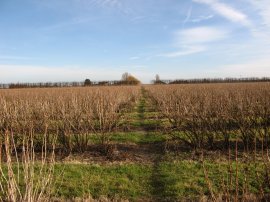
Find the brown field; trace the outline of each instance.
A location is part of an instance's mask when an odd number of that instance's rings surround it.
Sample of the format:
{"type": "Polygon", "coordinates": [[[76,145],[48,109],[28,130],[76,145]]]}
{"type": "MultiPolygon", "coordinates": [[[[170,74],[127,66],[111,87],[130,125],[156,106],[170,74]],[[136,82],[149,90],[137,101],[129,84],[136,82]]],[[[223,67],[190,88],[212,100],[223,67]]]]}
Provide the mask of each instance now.
{"type": "MultiPolygon", "coordinates": [[[[92,87],[4,90],[0,90],[0,141],[1,145],[0,166],[0,199],[4,201],[35,201],[68,199],[72,200],[78,196],[82,201],[86,193],[97,200],[104,196],[108,199],[139,201],[172,201],[195,200],[226,201],[254,201],[267,200],[270,192],[270,168],[268,152],[269,148],[270,122],[270,83],[266,82],[259,83],[155,85],[106,87],[92,87]],[[121,183],[111,191],[113,181],[108,184],[108,190],[98,194],[106,188],[92,184],[88,191],[76,192],[80,187],[75,184],[67,185],[75,192],[66,193],[63,184],[58,184],[60,191],[52,188],[59,177],[63,180],[65,171],[60,172],[62,166],[77,165],[91,166],[96,165],[103,166],[109,169],[115,166],[146,166],[145,174],[149,173],[149,182],[135,189],[135,178],[121,183]],[[125,187],[126,194],[119,188],[126,183],[133,183],[134,187],[130,186],[125,187]],[[182,176],[187,176],[189,172],[195,174],[186,179],[182,176]],[[201,172],[200,179],[195,177],[196,172],[201,172]],[[179,177],[181,170],[186,173],[179,177]],[[191,166],[188,170],[187,165],[191,166]]],[[[81,179],[88,174],[81,171],[81,179]]],[[[102,184],[106,179],[101,179],[97,182],[102,184]]],[[[138,183],[143,182],[139,175],[138,183]]],[[[136,176],[141,174],[134,171],[136,176]]],[[[117,175],[112,171],[111,175],[117,175]]]]}

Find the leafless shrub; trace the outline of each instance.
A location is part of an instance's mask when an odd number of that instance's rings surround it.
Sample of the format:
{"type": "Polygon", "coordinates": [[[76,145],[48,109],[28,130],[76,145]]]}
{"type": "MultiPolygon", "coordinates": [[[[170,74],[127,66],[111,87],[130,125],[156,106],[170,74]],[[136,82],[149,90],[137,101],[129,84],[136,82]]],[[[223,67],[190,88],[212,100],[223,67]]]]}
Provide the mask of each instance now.
{"type": "Polygon", "coordinates": [[[53,176],[54,166],[54,149],[50,155],[46,152],[46,135],[44,135],[42,152],[41,156],[41,160],[36,160],[33,138],[33,134],[24,134],[21,148],[22,152],[18,153],[17,149],[18,149],[15,143],[13,133],[7,130],[4,135],[4,143],[0,142],[1,147],[4,146],[4,148],[0,148],[4,154],[1,154],[0,165],[0,199],[3,201],[49,201],[53,176]],[[4,156],[5,159],[1,158],[4,156]]]}
{"type": "Polygon", "coordinates": [[[74,151],[83,152],[87,150],[90,142],[90,136],[94,134],[100,137],[101,144],[105,147],[109,142],[111,133],[116,131],[120,128],[120,123],[124,118],[125,113],[130,111],[138,100],[140,91],[140,87],[136,86],[124,86],[120,87],[106,87],[54,89],[47,90],[45,89],[33,89],[29,90],[25,89],[10,91],[3,91],[0,98],[0,131],[12,130],[14,135],[15,143],[22,141],[22,134],[28,130],[28,125],[32,125],[35,132],[33,137],[35,140],[35,147],[41,147],[40,140],[45,128],[48,132],[48,143],[50,146],[56,135],[58,139],[58,145],[67,153],[74,151]]]}
{"type": "Polygon", "coordinates": [[[245,151],[251,151],[255,149],[254,142],[263,142],[266,147],[269,140],[269,131],[270,125],[269,121],[270,115],[269,109],[270,103],[270,92],[269,83],[262,83],[258,84],[223,84],[183,85],[157,86],[149,86],[146,88],[158,109],[168,120],[170,124],[167,129],[167,133],[171,136],[182,141],[196,149],[209,148],[213,148],[216,141],[223,137],[224,145],[226,149],[228,148],[229,140],[232,135],[236,135],[236,138],[240,140],[244,146],[245,151]]]}

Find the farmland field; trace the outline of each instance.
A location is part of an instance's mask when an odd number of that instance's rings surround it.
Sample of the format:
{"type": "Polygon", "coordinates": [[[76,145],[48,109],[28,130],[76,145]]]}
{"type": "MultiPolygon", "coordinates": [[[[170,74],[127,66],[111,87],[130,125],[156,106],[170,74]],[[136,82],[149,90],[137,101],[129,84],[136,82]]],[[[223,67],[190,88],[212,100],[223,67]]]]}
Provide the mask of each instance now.
{"type": "Polygon", "coordinates": [[[155,85],[100,87],[44,88],[0,90],[0,152],[0,200],[19,201],[31,195],[33,201],[39,200],[60,201],[70,200],[163,201],[207,200],[212,201],[254,201],[269,200],[270,184],[270,163],[269,154],[270,126],[270,82],[255,83],[155,85]]]}

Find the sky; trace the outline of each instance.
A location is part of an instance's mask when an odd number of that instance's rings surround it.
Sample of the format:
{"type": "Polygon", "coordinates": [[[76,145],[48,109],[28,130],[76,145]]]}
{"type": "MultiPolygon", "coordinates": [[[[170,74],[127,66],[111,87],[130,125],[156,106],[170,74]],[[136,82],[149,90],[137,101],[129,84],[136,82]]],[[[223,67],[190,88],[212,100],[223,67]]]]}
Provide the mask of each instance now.
{"type": "Polygon", "coordinates": [[[93,81],[104,80],[118,80],[125,71],[130,73],[145,83],[149,83],[158,73],[161,79],[217,78],[232,77],[259,77],[270,76],[270,0],[0,0],[0,83],[19,82],[74,81],[82,81],[88,78],[93,81]]]}

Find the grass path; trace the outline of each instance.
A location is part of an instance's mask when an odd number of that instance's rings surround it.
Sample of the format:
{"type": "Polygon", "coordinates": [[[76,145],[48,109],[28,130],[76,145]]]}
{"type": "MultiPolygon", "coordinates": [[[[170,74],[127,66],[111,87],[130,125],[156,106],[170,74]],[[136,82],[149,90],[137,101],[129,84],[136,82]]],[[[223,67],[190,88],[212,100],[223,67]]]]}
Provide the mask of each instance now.
{"type": "MultiPolygon", "coordinates": [[[[162,165],[164,161],[164,153],[162,148],[162,144],[158,144],[159,148],[157,150],[156,157],[153,163],[151,172],[151,177],[150,181],[152,190],[151,191],[152,196],[154,201],[175,201],[176,197],[175,193],[169,192],[167,192],[167,188],[165,188],[169,185],[172,186],[174,182],[167,174],[163,172],[162,165]]],[[[145,114],[153,109],[151,109],[151,103],[149,106],[150,101],[144,88],[142,88],[141,91],[141,98],[139,104],[137,108],[139,125],[140,126],[140,130],[144,131],[145,136],[147,136],[149,132],[149,125],[145,123],[149,123],[149,122],[146,118],[145,114]]]]}
{"type": "Polygon", "coordinates": [[[138,126],[139,126],[138,130],[141,130],[145,132],[147,131],[146,127],[144,123],[145,123],[145,119],[146,103],[146,98],[147,100],[145,93],[145,91],[142,87],[141,92],[141,97],[139,103],[137,107],[138,119],[138,124],[139,122],[138,126]]]}

